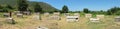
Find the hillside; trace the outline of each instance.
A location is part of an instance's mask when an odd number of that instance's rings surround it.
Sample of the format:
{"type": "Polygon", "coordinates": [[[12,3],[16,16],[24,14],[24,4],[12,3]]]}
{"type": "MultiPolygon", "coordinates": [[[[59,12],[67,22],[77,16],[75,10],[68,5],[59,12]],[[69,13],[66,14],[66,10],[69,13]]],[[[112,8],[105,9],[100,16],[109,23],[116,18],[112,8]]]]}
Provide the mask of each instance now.
{"type": "MultiPolygon", "coordinates": [[[[57,10],[57,9],[48,4],[44,2],[28,2],[30,10],[31,9],[33,9],[33,6],[37,3],[39,3],[45,12],[46,11],[53,11],[57,10]]],[[[0,5],[4,5],[7,4],[12,6],[17,6],[17,0],[0,0],[0,5]]],[[[16,8],[17,8],[18,7],[16,7],[16,8]]]]}

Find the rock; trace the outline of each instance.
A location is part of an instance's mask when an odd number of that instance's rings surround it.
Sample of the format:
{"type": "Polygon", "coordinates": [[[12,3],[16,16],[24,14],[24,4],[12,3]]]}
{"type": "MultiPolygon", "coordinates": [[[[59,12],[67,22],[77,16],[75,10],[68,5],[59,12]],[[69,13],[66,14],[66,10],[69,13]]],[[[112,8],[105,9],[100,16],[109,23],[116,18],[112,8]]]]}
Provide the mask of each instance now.
{"type": "Polygon", "coordinates": [[[36,29],[48,29],[48,28],[40,26],[36,29]]]}
{"type": "Polygon", "coordinates": [[[120,16],[116,16],[118,17],[115,17],[115,22],[120,22],[120,16]]]}
{"type": "Polygon", "coordinates": [[[79,20],[79,16],[68,16],[66,17],[68,22],[75,22],[79,20]]]}
{"type": "Polygon", "coordinates": [[[10,14],[8,13],[4,13],[4,15],[2,16],[6,17],[10,17],[10,14]]]}
{"type": "Polygon", "coordinates": [[[26,11],[22,13],[26,15],[31,15],[31,12],[27,11],[26,11]]]}
{"type": "Polygon", "coordinates": [[[60,16],[54,15],[56,16],[53,15],[51,16],[49,16],[49,20],[61,20],[60,16]]]}
{"type": "Polygon", "coordinates": [[[19,13],[17,13],[17,17],[23,17],[23,14],[19,13]]]}
{"type": "Polygon", "coordinates": [[[6,19],[7,23],[14,24],[15,24],[15,20],[13,18],[9,17],[6,19]]]}
{"type": "Polygon", "coordinates": [[[98,18],[90,18],[90,21],[93,22],[99,22],[100,19],[98,18]]]}

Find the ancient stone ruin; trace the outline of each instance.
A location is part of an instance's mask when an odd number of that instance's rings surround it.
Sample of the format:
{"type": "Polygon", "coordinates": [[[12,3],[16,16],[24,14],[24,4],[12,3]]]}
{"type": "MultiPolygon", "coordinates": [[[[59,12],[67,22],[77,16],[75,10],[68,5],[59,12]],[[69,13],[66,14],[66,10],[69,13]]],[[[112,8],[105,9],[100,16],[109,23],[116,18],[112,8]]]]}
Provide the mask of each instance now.
{"type": "Polygon", "coordinates": [[[8,13],[4,13],[4,15],[2,16],[6,17],[10,17],[10,14],[8,13]]]}
{"type": "Polygon", "coordinates": [[[77,22],[79,20],[79,16],[67,16],[66,18],[67,20],[65,21],[72,22],[77,22]]]}
{"type": "Polygon", "coordinates": [[[51,20],[61,20],[60,13],[58,12],[54,12],[53,15],[49,16],[48,19],[51,20]]]}
{"type": "Polygon", "coordinates": [[[99,22],[100,19],[98,18],[90,18],[90,22],[99,22]]]}
{"type": "Polygon", "coordinates": [[[120,16],[116,16],[118,17],[115,17],[115,22],[120,22],[120,16]]]}
{"type": "Polygon", "coordinates": [[[23,17],[23,14],[19,13],[15,14],[18,16],[16,17],[23,17]]]}
{"type": "Polygon", "coordinates": [[[7,19],[6,17],[6,22],[11,24],[15,24],[15,20],[13,18],[9,17],[7,19]]]}
{"type": "Polygon", "coordinates": [[[40,26],[35,29],[49,29],[46,27],[40,26]]]}

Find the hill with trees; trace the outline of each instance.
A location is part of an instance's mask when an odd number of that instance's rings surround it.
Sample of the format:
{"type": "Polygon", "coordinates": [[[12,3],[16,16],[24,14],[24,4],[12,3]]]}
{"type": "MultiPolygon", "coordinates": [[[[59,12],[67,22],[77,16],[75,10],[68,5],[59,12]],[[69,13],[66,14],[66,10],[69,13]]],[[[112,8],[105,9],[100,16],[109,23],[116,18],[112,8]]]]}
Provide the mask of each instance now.
{"type": "MultiPolygon", "coordinates": [[[[28,9],[34,10],[34,7],[36,3],[38,3],[40,5],[44,12],[51,12],[59,10],[55,8],[51,6],[51,5],[44,2],[36,2],[27,1],[28,5],[28,9]]],[[[17,9],[18,5],[18,0],[0,0],[0,5],[4,7],[7,5],[11,5],[10,6],[17,9]]]]}

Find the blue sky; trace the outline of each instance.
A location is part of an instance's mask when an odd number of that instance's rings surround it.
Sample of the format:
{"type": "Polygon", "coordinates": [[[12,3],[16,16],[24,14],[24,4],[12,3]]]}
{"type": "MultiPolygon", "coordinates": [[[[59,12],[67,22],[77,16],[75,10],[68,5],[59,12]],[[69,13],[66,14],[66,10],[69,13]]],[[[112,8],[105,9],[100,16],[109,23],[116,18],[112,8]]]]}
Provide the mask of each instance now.
{"type": "Polygon", "coordinates": [[[116,6],[119,7],[120,7],[120,0],[28,0],[30,1],[43,2],[47,3],[60,10],[61,10],[64,5],[67,5],[70,11],[82,11],[84,7],[85,8],[89,8],[87,9],[94,11],[105,10],[105,11],[111,8],[116,6]]]}

